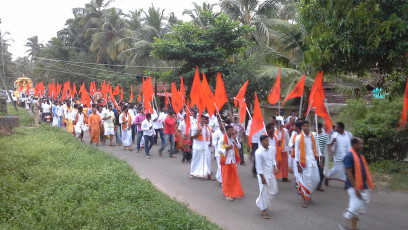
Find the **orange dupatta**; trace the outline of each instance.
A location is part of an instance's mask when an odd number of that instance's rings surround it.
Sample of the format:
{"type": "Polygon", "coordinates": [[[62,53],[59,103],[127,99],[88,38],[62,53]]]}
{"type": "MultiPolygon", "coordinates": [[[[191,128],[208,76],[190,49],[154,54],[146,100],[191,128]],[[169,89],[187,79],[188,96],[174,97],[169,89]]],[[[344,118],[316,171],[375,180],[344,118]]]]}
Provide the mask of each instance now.
{"type": "MultiPolygon", "coordinates": [[[[306,166],[306,158],[305,147],[304,132],[302,132],[301,135],[299,147],[300,149],[300,164],[304,169],[306,166]]],[[[315,136],[311,133],[310,133],[312,141],[313,148],[313,152],[316,160],[318,159],[316,145],[314,137],[315,136]]]]}
{"type": "MultiPolygon", "coordinates": [[[[282,127],[281,132],[282,137],[281,135],[281,141],[280,150],[281,152],[284,151],[285,145],[285,135],[284,130],[282,127]]],[[[277,137],[278,135],[278,130],[275,130],[275,133],[277,137]]]]}
{"type": "MultiPolygon", "coordinates": [[[[198,140],[201,141],[205,140],[204,139],[202,133],[202,131],[198,136],[198,140]]],[[[209,132],[210,135],[209,136],[212,137],[212,133],[211,130],[208,126],[204,126],[204,128],[206,128],[209,132]]],[[[209,135],[206,135],[206,141],[209,141],[208,136],[209,135]]],[[[200,128],[200,125],[198,125],[198,128],[200,128]]]]}
{"type": "Polygon", "coordinates": [[[293,158],[295,158],[295,142],[297,135],[297,133],[296,133],[292,136],[294,136],[292,142],[293,140],[294,146],[293,144],[291,156],[293,158]]]}
{"type": "Polygon", "coordinates": [[[275,134],[274,133],[274,137],[276,144],[276,161],[279,162],[282,160],[281,151],[279,144],[278,136],[275,134]]]}
{"type": "MultiPolygon", "coordinates": [[[[234,150],[235,154],[236,162],[240,162],[241,160],[239,154],[238,148],[235,143],[234,141],[234,150]]],[[[220,165],[225,165],[226,160],[227,150],[225,155],[221,154],[220,155],[220,165]]],[[[223,148],[228,146],[228,138],[226,134],[224,134],[224,139],[223,148]]]]}
{"type": "MultiPolygon", "coordinates": [[[[357,153],[351,148],[350,149],[351,154],[352,152],[354,163],[354,167],[355,185],[355,189],[357,190],[364,189],[363,181],[361,164],[357,153]]],[[[364,157],[365,156],[360,155],[360,156],[365,168],[367,184],[370,188],[373,188],[374,187],[370,171],[369,170],[368,165],[364,157]]]]}
{"type": "Polygon", "coordinates": [[[122,121],[122,130],[125,130],[129,127],[131,127],[131,118],[129,112],[127,113],[128,115],[128,120],[126,124],[125,120],[126,122],[125,113],[126,112],[123,112],[122,121]]]}

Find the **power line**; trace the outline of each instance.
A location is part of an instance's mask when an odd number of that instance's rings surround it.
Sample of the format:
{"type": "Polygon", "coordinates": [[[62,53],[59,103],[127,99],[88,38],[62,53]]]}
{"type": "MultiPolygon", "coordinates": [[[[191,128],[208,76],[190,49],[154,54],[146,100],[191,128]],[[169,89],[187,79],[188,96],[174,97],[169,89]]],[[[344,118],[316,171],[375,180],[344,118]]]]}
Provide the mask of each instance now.
{"type": "Polygon", "coordinates": [[[180,69],[180,67],[164,67],[146,66],[139,66],[121,65],[108,64],[92,63],[83,62],[69,61],[57,59],[51,59],[39,57],[36,58],[41,59],[52,61],[63,62],[79,64],[97,65],[106,66],[119,67],[138,68],[155,69],[180,69]]]}

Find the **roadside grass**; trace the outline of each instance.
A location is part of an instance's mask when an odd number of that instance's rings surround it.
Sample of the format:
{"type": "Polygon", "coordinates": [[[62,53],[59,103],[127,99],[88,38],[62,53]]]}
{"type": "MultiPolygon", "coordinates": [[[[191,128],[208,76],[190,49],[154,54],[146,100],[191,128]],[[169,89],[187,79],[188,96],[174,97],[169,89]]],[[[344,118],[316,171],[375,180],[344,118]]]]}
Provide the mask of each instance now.
{"type": "Polygon", "coordinates": [[[374,162],[369,165],[371,172],[372,170],[374,183],[377,183],[380,187],[384,187],[393,190],[408,191],[408,162],[397,162],[390,160],[384,160],[382,161],[374,162]]]}
{"type": "Polygon", "coordinates": [[[20,126],[23,126],[30,127],[34,126],[34,121],[33,117],[26,109],[22,107],[18,107],[18,111],[16,111],[12,105],[8,104],[7,105],[8,116],[16,116],[20,118],[20,126]]]}
{"type": "MultiPolygon", "coordinates": [[[[44,124],[39,127],[27,129],[26,127],[17,128],[14,134],[0,138],[0,229],[220,229],[219,227],[188,209],[187,205],[179,203],[154,188],[150,182],[139,178],[130,166],[98,149],[80,142],[69,134],[57,128],[44,124]]],[[[24,124],[30,124],[29,120],[22,111],[18,116],[23,116],[24,124]]]]}

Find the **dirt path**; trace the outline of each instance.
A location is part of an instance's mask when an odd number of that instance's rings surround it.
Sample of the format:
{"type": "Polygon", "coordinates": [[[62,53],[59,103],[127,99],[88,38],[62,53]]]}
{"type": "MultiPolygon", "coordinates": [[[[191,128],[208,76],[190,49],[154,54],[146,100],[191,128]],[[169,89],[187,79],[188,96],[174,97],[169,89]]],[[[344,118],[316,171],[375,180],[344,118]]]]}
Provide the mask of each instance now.
{"type": "MultiPolygon", "coordinates": [[[[206,217],[211,221],[227,229],[300,229],[304,230],[327,229],[338,229],[338,223],[343,223],[342,213],[347,206],[348,197],[342,183],[332,182],[330,187],[326,187],[324,192],[315,192],[312,196],[313,201],[306,210],[300,207],[300,197],[294,187],[294,183],[288,183],[278,182],[279,193],[272,202],[273,206],[270,211],[271,220],[263,220],[255,203],[259,191],[257,180],[250,171],[252,163],[247,159],[247,166],[237,168],[245,195],[244,199],[237,199],[231,202],[225,200],[218,182],[199,179],[189,179],[190,164],[181,164],[181,155],[177,153],[177,158],[159,157],[156,145],[151,150],[152,158],[146,159],[144,151],[125,151],[118,147],[100,146],[99,148],[127,162],[137,173],[140,177],[150,180],[157,188],[180,202],[188,203],[190,209],[206,217]]],[[[408,194],[397,192],[378,191],[371,191],[372,203],[368,205],[367,213],[361,218],[360,229],[373,230],[392,230],[407,229],[408,223],[408,194]]],[[[213,159],[212,166],[212,172],[216,172],[216,164],[213,159]]],[[[84,140],[89,143],[89,133],[86,133],[84,140]]],[[[292,173],[289,178],[293,181],[292,173]]]]}

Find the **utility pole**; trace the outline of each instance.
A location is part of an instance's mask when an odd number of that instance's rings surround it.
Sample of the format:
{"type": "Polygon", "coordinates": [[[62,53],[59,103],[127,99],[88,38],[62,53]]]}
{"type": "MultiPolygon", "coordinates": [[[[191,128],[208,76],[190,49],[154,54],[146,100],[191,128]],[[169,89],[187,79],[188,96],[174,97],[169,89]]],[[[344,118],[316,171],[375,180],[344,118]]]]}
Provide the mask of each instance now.
{"type": "MultiPolygon", "coordinates": [[[[7,32],[3,35],[1,34],[1,30],[0,32],[0,48],[2,64],[2,81],[4,89],[12,102],[14,107],[16,111],[18,111],[17,104],[16,106],[16,101],[14,101],[12,96],[7,88],[6,82],[5,79],[6,78],[5,71],[5,62],[4,58],[3,41],[3,36],[9,33],[7,32]]],[[[0,22],[1,24],[1,19],[0,22]]]]}

